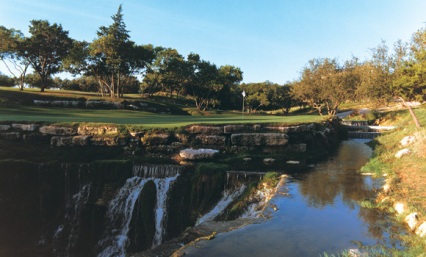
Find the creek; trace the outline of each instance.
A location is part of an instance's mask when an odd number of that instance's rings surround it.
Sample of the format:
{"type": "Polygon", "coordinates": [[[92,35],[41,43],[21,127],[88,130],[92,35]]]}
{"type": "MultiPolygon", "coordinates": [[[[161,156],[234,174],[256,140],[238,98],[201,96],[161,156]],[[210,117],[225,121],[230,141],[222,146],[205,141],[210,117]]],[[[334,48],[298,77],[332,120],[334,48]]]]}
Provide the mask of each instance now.
{"type": "Polygon", "coordinates": [[[134,164],[129,162],[97,162],[88,164],[74,163],[54,163],[38,164],[27,162],[3,161],[0,165],[0,256],[125,256],[151,249],[179,236],[186,228],[217,219],[229,218],[230,206],[246,192],[253,183],[257,183],[262,179],[264,172],[273,171],[290,175],[269,202],[270,191],[256,193],[258,197],[238,216],[253,218],[259,215],[268,217],[264,221],[225,233],[218,234],[214,240],[201,242],[201,248],[185,248],[187,256],[316,256],[324,252],[338,252],[344,249],[356,247],[356,241],[368,246],[378,243],[392,244],[386,226],[378,225],[385,218],[374,210],[361,208],[357,202],[375,197],[375,190],[381,186],[381,182],[359,174],[357,170],[366,163],[372,151],[362,140],[343,141],[335,155],[306,172],[286,170],[263,170],[255,172],[230,172],[212,169],[208,171],[177,165],[134,164]]]}

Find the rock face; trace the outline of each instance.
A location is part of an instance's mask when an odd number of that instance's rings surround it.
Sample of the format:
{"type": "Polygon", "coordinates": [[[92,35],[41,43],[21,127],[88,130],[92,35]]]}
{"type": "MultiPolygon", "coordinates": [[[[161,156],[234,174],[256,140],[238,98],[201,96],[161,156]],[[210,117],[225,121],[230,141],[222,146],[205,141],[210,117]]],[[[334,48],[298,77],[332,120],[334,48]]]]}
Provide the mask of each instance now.
{"type": "Polygon", "coordinates": [[[231,142],[233,145],[242,146],[263,146],[261,145],[270,146],[283,146],[287,144],[288,142],[288,137],[286,134],[278,133],[243,133],[241,134],[232,134],[231,137],[231,142]]]}

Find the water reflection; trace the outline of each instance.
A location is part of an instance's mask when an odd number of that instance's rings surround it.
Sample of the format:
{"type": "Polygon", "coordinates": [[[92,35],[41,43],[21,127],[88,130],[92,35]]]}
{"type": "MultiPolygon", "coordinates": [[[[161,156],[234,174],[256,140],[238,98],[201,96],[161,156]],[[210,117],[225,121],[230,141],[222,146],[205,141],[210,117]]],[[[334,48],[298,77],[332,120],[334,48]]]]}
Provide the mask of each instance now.
{"type": "Polygon", "coordinates": [[[388,243],[389,237],[384,231],[387,227],[381,221],[384,217],[374,210],[359,208],[358,201],[374,197],[375,182],[372,183],[370,178],[363,177],[356,171],[366,163],[372,152],[370,148],[361,141],[352,140],[343,142],[337,154],[331,159],[316,166],[311,172],[302,174],[289,179],[285,186],[290,196],[277,196],[270,202],[278,207],[278,211],[273,212],[271,219],[264,223],[253,225],[227,233],[218,235],[214,240],[203,242],[200,248],[192,248],[186,252],[188,256],[316,256],[322,253],[339,253],[344,249],[357,247],[355,241],[367,245],[373,245],[379,243],[388,243]]]}
{"type": "Polygon", "coordinates": [[[328,205],[333,205],[337,197],[340,196],[343,202],[351,208],[354,208],[354,202],[368,198],[373,197],[373,193],[369,185],[365,183],[364,178],[357,172],[368,160],[372,152],[370,148],[361,140],[352,140],[345,142],[341,145],[337,155],[328,161],[320,164],[311,172],[300,177],[298,182],[301,194],[306,198],[310,206],[319,208],[328,205]]]}

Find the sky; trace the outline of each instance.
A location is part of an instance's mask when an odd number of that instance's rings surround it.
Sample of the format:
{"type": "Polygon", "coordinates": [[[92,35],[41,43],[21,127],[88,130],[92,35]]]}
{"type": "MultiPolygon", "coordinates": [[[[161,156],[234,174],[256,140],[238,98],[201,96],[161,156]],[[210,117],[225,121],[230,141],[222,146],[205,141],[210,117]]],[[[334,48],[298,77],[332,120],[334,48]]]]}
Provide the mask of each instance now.
{"type": "MultiPolygon", "coordinates": [[[[426,0],[421,0],[119,0],[0,0],[0,25],[9,28],[20,29],[27,37],[30,20],[41,19],[62,25],[63,29],[68,31],[71,38],[78,40],[93,41],[100,26],[109,26],[112,22],[111,16],[116,13],[122,3],[123,18],[132,41],[140,45],[147,44],[174,48],[185,57],[191,52],[199,54],[201,58],[219,66],[232,65],[240,68],[243,72],[244,82],[262,82],[267,80],[281,84],[298,79],[304,66],[313,58],[335,58],[342,62],[355,56],[362,60],[368,59],[371,55],[371,49],[377,47],[383,40],[391,47],[399,38],[404,42],[409,42],[413,33],[426,26],[426,0]]],[[[0,72],[8,74],[4,66],[0,64],[0,72]]]]}

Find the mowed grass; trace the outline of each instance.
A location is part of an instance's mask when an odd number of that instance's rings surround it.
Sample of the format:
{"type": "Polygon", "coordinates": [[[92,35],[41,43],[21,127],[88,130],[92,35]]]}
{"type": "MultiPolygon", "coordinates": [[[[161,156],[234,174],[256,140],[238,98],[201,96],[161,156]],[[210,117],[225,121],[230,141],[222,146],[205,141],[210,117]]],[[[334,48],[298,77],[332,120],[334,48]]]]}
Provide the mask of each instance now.
{"type": "MultiPolygon", "coordinates": [[[[220,114],[207,113],[203,116],[177,115],[171,115],[154,113],[142,111],[70,108],[48,107],[33,106],[33,99],[52,100],[87,99],[92,99],[110,101],[109,97],[100,98],[97,94],[63,90],[48,90],[44,93],[40,93],[37,89],[26,89],[23,91],[11,88],[0,87],[0,121],[43,122],[47,122],[60,123],[64,122],[89,123],[107,123],[139,125],[150,128],[172,128],[186,126],[192,124],[230,124],[253,123],[278,123],[287,124],[317,122],[322,121],[324,118],[318,115],[303,115],[287,116],[247,114],[243,115],[239,112],[224,112],[220,114]]],[[[158,104],[175,108],[192,108],[187,105],[188,101],[184,101],[181,105],[168,103],[165,99],[160,98],[158,104]]],[[[152,103],[156,103],[155,99],[138,98],[133,94],[132,96],[125,96],[125,99],[136,99],[152,103]]]]}

